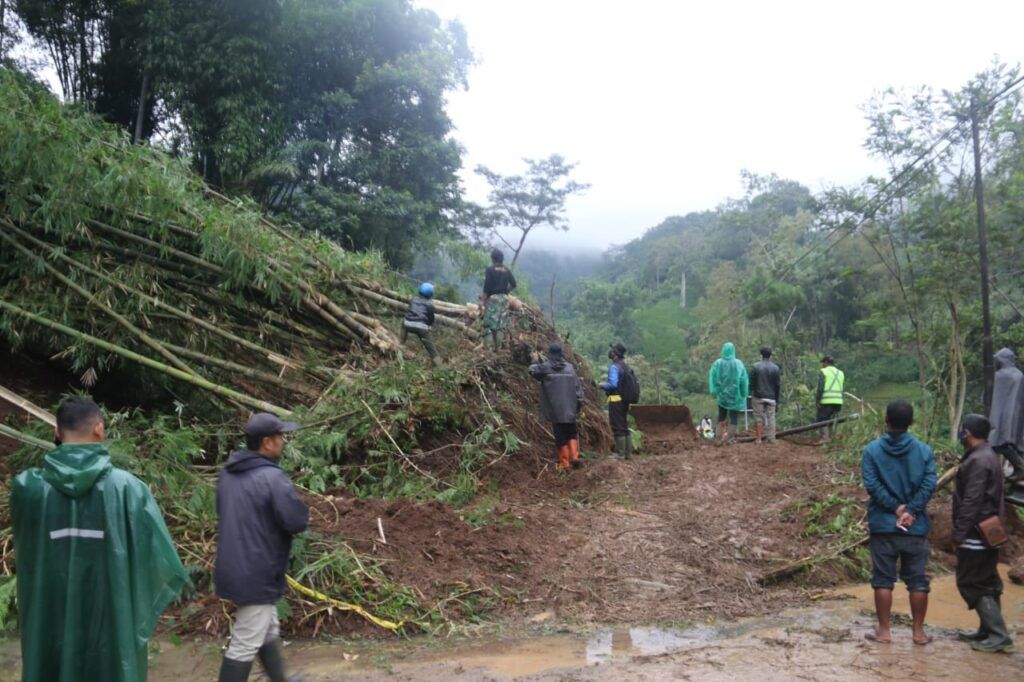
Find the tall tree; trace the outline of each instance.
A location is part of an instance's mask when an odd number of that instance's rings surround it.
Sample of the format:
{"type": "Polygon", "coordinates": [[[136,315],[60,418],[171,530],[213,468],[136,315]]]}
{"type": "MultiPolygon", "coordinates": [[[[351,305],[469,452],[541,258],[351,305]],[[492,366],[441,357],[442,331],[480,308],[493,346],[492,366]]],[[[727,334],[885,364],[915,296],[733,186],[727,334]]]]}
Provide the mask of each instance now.
{"type": "Polygon", "coordinates": [[[485,211],[485,221],[481,227],[489,232],[513,251],[511,266],[515,266],[527,238],[534,229],[545,226],[564,231],[569,230],[565,212],[566,200],[571,196],[583,193],[591,185],[573,180],[570,175],[577,164],[568,164],[561,155],[554,154],[546,159],[524,159],[528,169],[521,175],[501,175],[482,165],[477,167],[476,172],[484,177],[491,186],[489,197],[490,204],[485,211]],[[518,240],[508,241],[501,232],[506,227],[518,232],[518,240]]]}

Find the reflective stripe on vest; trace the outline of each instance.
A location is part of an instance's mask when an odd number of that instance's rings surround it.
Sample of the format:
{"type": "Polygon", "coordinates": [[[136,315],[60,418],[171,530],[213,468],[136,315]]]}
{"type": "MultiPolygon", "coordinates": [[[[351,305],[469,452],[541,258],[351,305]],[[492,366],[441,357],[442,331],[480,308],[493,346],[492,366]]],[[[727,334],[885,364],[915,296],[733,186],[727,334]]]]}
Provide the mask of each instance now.
{"type": "Polygon", "coordinates": [[[824,387],[820,403],[824,405],[830,404],[843,405],[844,379],[844,372],[833,366],[820,369],[824,376],[824,387]]]}

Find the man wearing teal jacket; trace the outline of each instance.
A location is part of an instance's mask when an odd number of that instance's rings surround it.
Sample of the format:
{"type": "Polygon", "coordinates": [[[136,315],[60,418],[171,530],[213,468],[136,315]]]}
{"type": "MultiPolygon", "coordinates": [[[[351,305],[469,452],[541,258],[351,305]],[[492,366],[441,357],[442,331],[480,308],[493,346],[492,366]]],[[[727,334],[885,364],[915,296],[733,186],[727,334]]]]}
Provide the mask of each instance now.
{"type": "Polygon", "coordinates": [[[729,424],[736,430],[739,413],[745,411],[749,390],[749,377],[743,362],[736,358],[734,343],[727,342],[722,346],[721,357],[714,362],[709,372],[709,383],[710,393],[715,396],[718,407],[718,422],[720,438],[724,441],[729,439],[729,424]]]}
{"type": "Polygon", "coordinates": [[[147,644],[160,614],[188,581],[159,509],[147,486],[133,475],[113,467],[104,445],[104,424],[99,407],[87,398],[71,397],[58,408],[56,433],[60,446],[46,455],[44,468],[32,468],[18,475],[12,486],[10,506],[16,553],[18,605],[24,682],[143,682],[147,676],[147,644]]]}
{"type": "Polygon", "coordinates": [[[913,641],[917,644],[928,644],[931,640],[924,630],[930,584],[926,571],[929,557],[928,536],[930,526],[927,505],[937,485],[935,460],[931,448],[908,432],[913,422],[913,407],[905,400],[894,400],[887,406],[885,420],[888,432],[870,443],[863,450],[861,468],[863,483],[869,498],[867,516],[870,537],[869,546],[872,563],[871,583],[873,590],[878,626],[866,635],[867,640],[883,643],[891,642],[890,621],[893,589],[897,579],[903,579],[908,592],[913,622],[913,641]]]}

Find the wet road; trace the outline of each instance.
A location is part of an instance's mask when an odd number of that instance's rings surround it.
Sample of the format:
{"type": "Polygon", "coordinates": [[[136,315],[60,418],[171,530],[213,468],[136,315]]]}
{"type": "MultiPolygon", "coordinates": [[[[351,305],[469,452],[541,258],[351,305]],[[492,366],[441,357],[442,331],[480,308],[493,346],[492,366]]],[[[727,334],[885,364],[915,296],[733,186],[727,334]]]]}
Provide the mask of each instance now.
{"type": "MultiPolygon", "coordinates": [[[[305,673],[307,681],[352,680],[600,680],[627,682],[638,680],[840,680],[859,679],[998,680],[1024,679],[1024,587],[1007,583],[1003,600],[1005,617],[1019,644],[1012,654],[981,654],[954,639],[954,628],[975,628],[977,621],[960,600],[951,575],[934,580],[927,623],[936,641],[926,647],[912,645],[905,590],[897,588],[894,610],[896,617],[893,645],[871,644],[862,638],[872,625],[870,586],[865,585],[839,590],[813,607],[786,610],[781,603],[778,615],[729,623],[707,622],[689,627],[617,627],[499,639],[415,640],[393,644],[293,643],[285,651],[293,672],[305,673]]],[[[165,641],[152,656],[149,679],[155,682],[215,679],[220,652],[218,644],[203,640],[175,646],[165,641]]],[[[17,679],[17,643],[9,641],[0,646],[0,679],[17,679]]]]}

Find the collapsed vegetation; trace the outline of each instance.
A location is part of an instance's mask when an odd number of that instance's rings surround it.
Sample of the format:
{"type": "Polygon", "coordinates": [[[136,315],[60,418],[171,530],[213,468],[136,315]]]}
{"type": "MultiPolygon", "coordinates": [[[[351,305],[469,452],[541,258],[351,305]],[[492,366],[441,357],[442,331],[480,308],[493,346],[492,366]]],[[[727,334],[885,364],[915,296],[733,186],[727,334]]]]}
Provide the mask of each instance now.
{"type": "MultiPolygon", "coordinates": [[[[402,281],[374,254],[351,253],[314,234],[299,235],[264,218],[252,202],[226,198],[207,187],[176,161],[151,149],[130,145],[122,134],[91,116],[62,107],[48,94],[9,70],[0,70],[0,270],[0,334],[15,355],[50,359],[115,409],[109,425],[114,462],[140,475],[154,490],[196,589],[174,615],[181,626],[219,632],[224,608],[209,594],[215,539],[214,487],[216,466],[237,443],[245,412],[261,409],[299,420],[303,427],[291,444],[288,465],[314,506],[313,531],[295,547],[292,575],[322,597],[290,596],[291,627],[333,631],[351,629],[358,618],[329,605],[327,597],[356,602],[388,620],[432,628],[453,616],[439,604],[455,598],[444,588],[433,594],[416,593],[390,579],[378,560],[356,551],[339,533],[338,500],[363,497],[406,498],[465,507],[505,461],[539,472],[549,436],[535,416],[535,388],[520,361],[555,335],[539,313],[524,304],[515,314],[513,354],[485,355],[473,327],[474,307],[437,301],[439,345],[449,361],[436,370],[398,342],[396,331],[408,298],[402,281]]],[[[8,461],[11,471],[40,463],[49,426],[18,424],[16,434],[29,444],[8,461]]],[[[588,386],[588,405],[582,416],[585,449],[604,450],[609,440],[594,386],[588,386]]],[[[10,531],[3,531],[0,564],[6,576],[15,570],[10,531]]],[[[0,595],[14,595],[9,580],[0,595]]]]}

